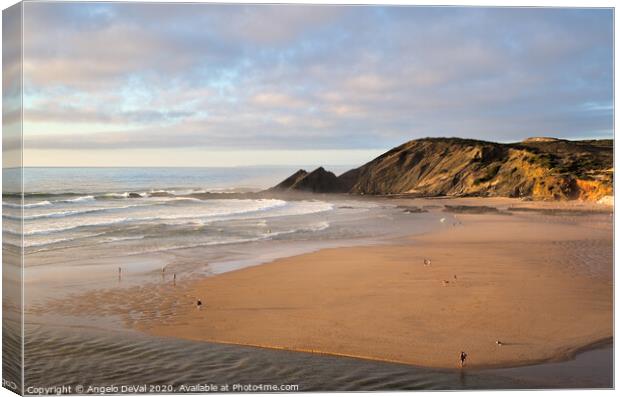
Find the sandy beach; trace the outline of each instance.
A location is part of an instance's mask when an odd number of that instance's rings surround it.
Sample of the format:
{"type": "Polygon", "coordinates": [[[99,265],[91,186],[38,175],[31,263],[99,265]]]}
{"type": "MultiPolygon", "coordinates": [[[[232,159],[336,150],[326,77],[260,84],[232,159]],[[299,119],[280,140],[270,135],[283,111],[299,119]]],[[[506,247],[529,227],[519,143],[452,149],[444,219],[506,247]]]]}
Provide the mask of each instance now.
{"type": "MultiPolygon", "coordinates": [[[[445,214],[445,223],[451,222],[439,231],[398,240],[378,246],[327,249],[198,280],[181,280],[174,285],[169,277],[163,284],[121,290],[93,292],[68,301],[52,303],[49,309],[69,310],[76,315],[98,306],[95,314],[120,315],[131,328],[158,336],[338,355],[440,368],[456,368],[460,351],[468,353],[466,368],[504,367],[568,359],[581,349],[611,340],[613,333],[612,234],[610,213],[586,215],[550,215],[540,212],[502,211],[498,214],[445,214]],[[194,304],[199,298],[203,304],[199,311],[194,304]],[[426,258],[432,259],[430,267],[423,264],[426,258]]],[[[521,207],[556,209],[550,204],[522,203],[521,207]]],[[[473,200],[472,203],[497,204],[493,201],[473,200]]],[[[499,200],[505,208],[513,202],[499,200]]]]}

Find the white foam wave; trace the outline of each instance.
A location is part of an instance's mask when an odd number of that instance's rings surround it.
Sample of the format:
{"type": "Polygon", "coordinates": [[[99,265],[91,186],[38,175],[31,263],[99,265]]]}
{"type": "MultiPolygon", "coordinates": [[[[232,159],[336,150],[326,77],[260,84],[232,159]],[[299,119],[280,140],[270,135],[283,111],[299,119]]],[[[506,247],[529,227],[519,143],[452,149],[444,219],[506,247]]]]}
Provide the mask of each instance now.
{"type": "Polygon", "coordinates": [[[185,190],[152,190],[148,193],[151,194],[155,193],[164,194],[168,194],[176,196],[182,196],[192,194],[208,193],[207,192],[206,190],[198,189],[187,189],[185,190]]]}
{"type": "Polygon", "coordinates": [[[103,195],[103,197],[120,198],[128,198],[129,196],[129,192],[126,192],[122,193],[107,193],[103,195]]]}
{"type": "Polygon", "coordinates": [[[45,246],[58,243],[74,241],[83,239],[97,237],[105,234],[105,232],[97,233],[86,235],[77,236],[64,238],[56,238],[40,239],[35,241],[31,240],[30,242],[28,238],[24,238],[24,247],[29,248],[34,247],[45,246]]]}
{"type": "Polygon", "coordinates": [[[145,236],[139,235],[140,236],[136,236],[116,237],[111,237],[107,238],[104,242],[113,242],[126,241],[137,240],[141,240],[145,238],[145,236]]]}
{"type": "Polygon", "coordinates": [[[236,200],[236,204],[241,203],[249,205],[244,208],[211,207],[207,207],[206,212],[200,213],[193,213],[187,214],[187,210],[182,214],[148,216],[140,217],[128,217],[112,219],[92,220],[87,221],[83,219],[81,222],[73,224],[67,224],[57,227],[37,229],[36,225],[30,225],[36,227],[31,230],[24,231],[24,235],[43,235],[74,230],[79,228],[90,227],[109,226],[113,225],[140,222],[167,221],[174,223],[180,221],[185,223],[189,219],[193,220],[220,217],[238,216],[239,215],[267,211],[286,206],[287,201],[266,199],[264,200],[236,200]]]}
{"type": "Polygon", "coordinates": [[[87,195],[89,196],[83,196],[72,199],[68,199],[64,200],[54,201],[54,203],[58,202],[63,203],[77,203],[89,201],[94,201],[95,199],[95,197],[91,195],[87,195]]]}
{"type": "Polygon", "coordinates": [[[6,215],[2,215],[6,218],[16,220],[24,219],[25,220],[31,220],[51,218],[60,218],[90,214],[110,212],[131,208],[142,207],[146,207],[151,206],[157,204],[137,204],[135,205],[130,205],[115,207],[96,208],[84,210],[71,210],[54,212],[31,215],[25,215],[23,218],[18,216],[6,215]]]}
{"type": "Polygon", "coordinates": [[[50,201],[45,200],[45,201],[38,202],[36,203],[24,204],[24,208],[32,208],[37,207],[48,206],[52,204],[50,201]]]}
{"type": "Polygon", "coordinates": [[[271,239],[278,236],[287,235],[302,232],[315,232],[327,229],[331,225],[327,222],[319,222],[305,227],[274,232],[266,233],[259,236],[246,238],[233,238],[221,240],[203,242],[199,243],[175,245],[146,251],[140,251],[140,253],[152,253],[183,249],[188,249],[209,246],[221,245],[240,244],[249,242],[253,242],[271,239]]]}
{"type": "MultiPolygon", "coordinates": [[[[47,206],[51,205],[53,204],[49,201],[41,201],[41,202],[25,204],[24,203],[23,208],[33,208],[47,206]]],[[[3,206],[5,206],[11,208],[22,208],[22,204],[18,203],[3,202],[3,206]]]]}
{"type": "Polygon", "coordinates": [[[271,238],[283,235],[287,235],[300,232],[316,232],[324,230],[330,227],[329,222],[325,221],[320,222],[304,227],[295,229],[291,229],[282,231],[272,232],[262,235],[267,238],[271,238]]]}
{"type": "Polygon", "coordinates": [[[188,201],[201,202],[205,202],[205,201],[200,199],[189,197],[168,197],[163,199],[162,201],[188,201]]]}

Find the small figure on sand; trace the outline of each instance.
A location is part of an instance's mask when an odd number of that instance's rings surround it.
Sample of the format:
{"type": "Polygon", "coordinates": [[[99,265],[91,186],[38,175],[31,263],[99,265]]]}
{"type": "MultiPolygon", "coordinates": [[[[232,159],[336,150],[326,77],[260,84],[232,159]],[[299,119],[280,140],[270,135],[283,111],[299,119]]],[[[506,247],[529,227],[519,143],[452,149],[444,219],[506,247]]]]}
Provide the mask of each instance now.
{"type": "Polygon", "coordinates": [[[455,227],[461,224],[461,222],[455,214],[454,217],[453,227],[455,227]]]}
{"type": "Polygon", "coordinates": [[[447,280],[443,280],[443,286],[448,286],[449,285],[449,281],[447,280]]]}
{"type": "Polygon", "coordinates": [[[196,306],[198,310],[200,310],[202,306],[202,303],[200,299],[198,299],[196,303],[196,306]]]}
{"type": "Polygon", "coordinates": [[[446,220],[446,218],[441,218],[440,221],[442,223],[444,223],[446,220]]]}
{"type": "Polygon", "coordinates": [[[424,265],[426,266],[430,266],[431,264],[431,260],[426,258],[424,260],[424,265]]]}
{"type": "Polygon", "coordinates": [[[460,366],[461,368],[464,367],[465,363],[466,360],[468,355],[463,351],[461,351],[460,356],[460,366]]]}
{"type": "Polygon", "coordinates": [[[118,280],[121,281],[122,269],[121,267],[118,267],[118,280]]]}
{"type": "Polygon", "coordinates": [[[499,340],[495,340],[497,341],[495,342],[497,346],[502,346],[503,344],[504,343],[499,340]]]}
{"type": "Polygon", "coordinates": [[[457,275],[454,275],[453,277],[456,282],[457,279],[457,275]]]}
{"type": "Polygon", "coordinates": [[[173,285],[176,286],[176,273],[173,273],[173,285]]]}

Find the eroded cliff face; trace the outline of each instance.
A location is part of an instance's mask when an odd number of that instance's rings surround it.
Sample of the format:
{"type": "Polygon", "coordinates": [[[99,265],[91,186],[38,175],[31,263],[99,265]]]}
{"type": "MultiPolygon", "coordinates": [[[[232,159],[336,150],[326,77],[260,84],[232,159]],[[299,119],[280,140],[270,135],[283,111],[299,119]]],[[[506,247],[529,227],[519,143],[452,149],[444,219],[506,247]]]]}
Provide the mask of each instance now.
{"type": "MultiPolygon", "coordinates": [[[[408,142],[387,152],[359,168],[351,170],[338,177],[338,183],[323,169],[311,182],[312,189],[305,185],[303,190],[322,192],[347,192],[355,194],[372,194],[376,195],[407,194],[423,196],[487,196],[528,197],[538,200],[570,200],[574,199],[595,200],[613,194],[613,141],[568,141],[549,138],[536,138],[513,144],[504,144],[456,138],[427,138],[408,142]]],[[[295,186],[285,188],[295,190],[295,186]]]]}

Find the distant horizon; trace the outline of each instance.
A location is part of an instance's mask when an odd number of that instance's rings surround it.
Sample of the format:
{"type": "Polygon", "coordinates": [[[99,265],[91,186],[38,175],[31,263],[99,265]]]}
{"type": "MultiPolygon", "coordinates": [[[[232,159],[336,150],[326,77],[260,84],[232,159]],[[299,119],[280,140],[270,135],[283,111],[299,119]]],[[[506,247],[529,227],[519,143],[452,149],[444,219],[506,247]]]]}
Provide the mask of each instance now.
{"type": "Polygon", "coordinates": [[[277,168],[298,167],[308,167],[306,168],[315,167],[339,167],[354,167],[358,166],[354,164],[344,165],[303,165],[299,164],[281,165],[271,165],[268,164],[264,165],[254,165],[232,166],[35,166],[13,167],[7,167],[3,169],[20,169],[43,168],[105,168],[109,169],[118,168],[277,168]]]}
{"type": "MultiPolygon", "coordinates": [[[[431,136],[412,139],[392,147],[385,149],[379,149],[368,151],[377,153],[365,159],[362,159],[358,162],[341,163],[331,164],[326,162],[290,163],[285,163],[281,164],[273,163],[243,164],[211,165],[167,165],[163,164],[157,165],[81,165],[77,164],[71,165],[24,165],[23,168],[241,168],[264,167],[275,167],[279,168],[292,167],[324,167],[328,170],[328,167],[358,167],[370,161],[396,147],[411,141],[425,139],[461,139],[474,140],[502,144],[513,144],[534,138],[547,138],[571,141],[604,140],[614,140],[614,137],[608,138],[575,138],[571,139],[565,138],[559,138],[552,136],[544,136],[530,136],[519,141],[501,142],[490,140],[484,140],[472,138],[467,138],[455,136],[441,136],[431,137],[431,136]]],[[[321,152],[328,153],[329,149],[321,152]]],[[[9,169],[18,167],[4,167],[9,169]]]]}

